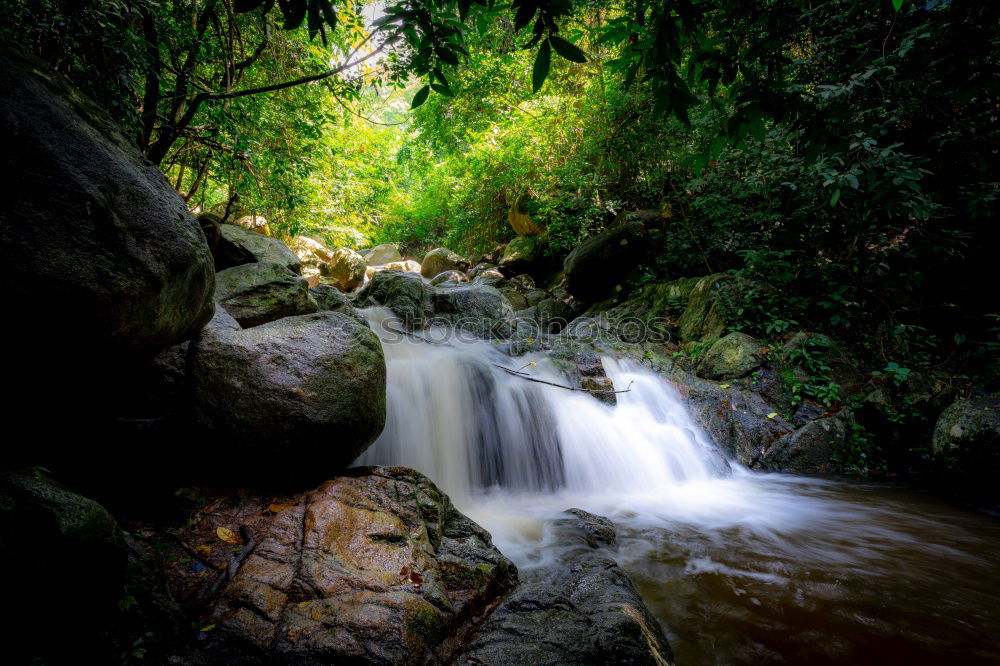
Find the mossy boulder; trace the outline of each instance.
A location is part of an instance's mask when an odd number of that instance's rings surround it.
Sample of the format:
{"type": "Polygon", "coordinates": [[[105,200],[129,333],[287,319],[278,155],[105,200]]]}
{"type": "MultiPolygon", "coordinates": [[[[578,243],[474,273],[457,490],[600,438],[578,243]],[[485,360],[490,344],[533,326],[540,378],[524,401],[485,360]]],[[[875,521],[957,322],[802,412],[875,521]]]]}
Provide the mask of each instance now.
{"type": "Polygon", "coordinates": [[[295,274],[300,274],[302,265],[300,258],[280,240],[238,225],[228,224],[221,224],[219,228],[220,237],[213,249],[216,270],[219,271],[236,266],[256,262],[282,265],[295,274]]]}
{"type": "Polygon", "coordinates": [[[691,288],[686,307],[677,321],[679,338],[682,343],[714,340],[722,336],[726,325],[719,299],[719,289],[730,276],[720,273],[700,278],[691,288]]]}
{"type": "Polygon", "coordinates": [[[216,298],[219,306],[246,328],[257,326],[284,317],[317,312],[317,304],[310,294],[307,279],[292,273],[286,266],[269,263],[252,263],[233,267],[220,272],[216,278],[216,298]]]}
{"type": "Polygon", "coordinates": [[[452,326],[484,339],[509,337],[514,329],[514,317],[512,308],[505,297],[492,286],[474,284],[446,289],[437,289],[433,295],[433,302],[435,323],[452,326]]]}
{"type": "Polygon", "coordinates": [[[941,413],[934,428],[932,440],[932,455],[940,473],[953,478],[963,477],[975,485],[991,484],[995,485],[1000,474],[1000,397],[988,396],[954,402],[941,413]]]}
{"type": "Polygon", "coordinates": [[[366,273],[367,265],[363,257],[358,253],[348,248],[338,248],[333,254],[331,261],[320,265],[320,273],[333,285],[345,292],[351,292],[363,283],[366,273]]]}
{"type": "Polygon", "coordinates": [[[193,344],[188,362],[195,422],[209,433],[212,447],[202,452],[206,459],[227,459],[230,472],[274,482],[323,479],[341,470],[369,446],[385,425],[386,368],[380,342],[368,327],[340,312],[322,312],[285,318],[248,329],[239,329],[234,321],[221,312],[193,344]]]}
{"type": "Polygon", "coordinates": [[[430,303],[429,290],[419,276],[412,273],[387,270],[375,273],[368,284],[358,294],[355,302],[362,307],[373,305],[388,307],[407,328],[416,328],[423,324],[426,310],[430,303]]]}
{"type": "Polygon", "coordinates": [[[840,471],[836,458],[847,449],[849,443],[851,415],[845,409],[833,415],[811,421],[802,427],[777,440],[767,447],[754,466],[761,469],[786,472],[828,474],[840,471]]]}
{"type": "Polygon", "coordinates": [[[760,366],[763,361],[761,350],[761,344],[755,339],[741,332],[733,332],[716,341],[701,358],[698,363],[697,370],[698,376],[708,379],[732,379],[744,377],[760,366]]]}
{"type": "Polygon", "coordinates": [[[310,293],[313,299],[317,304],[317,311],[331,311],[346,314],[364,323],[365,321],[361,314],[355,309],[349,297],[338,289],[330,285],[321,284],[309,289],[310,293]]]}
{"type": "Polygon", "coordinates": [[[124,534],[112,516],[97,502],[74,493],[50,481],[23,472],[0,471],[0,566],[11,574],[5,584],[5,596],[12,607],[4,621],[5,633],[15,638],[5,648],[6,663],[75,663],[103,652],[110,658],[107,634],[117,621],[118,605],[126,595],[126,579],[128,556],[124,534]],[[59,640],[52,640],[51,628],[43,620],[57,611],[60,617],[69,618],[59,630],[59,640]]]}
{"type": "Polygon", "coordinates": [[[541,255],[542,243],[537,237],[525,236],[517,236],[507,244],[498,266],[514,273],[523,273],[529,271],[537,265],[541,255]]]}
{"type": "MultiPolygon", "coordinates": [[[[199,224],[164,176],[112,125],[100,109],[73,89],[61,75],[37,62],[30,62],[5,51],[0,57],[0,168],[4,188],[0,203],[0,277],[9,311],[28,324],[5,326],[4,341],[19,353],[5,373],[37,401],[32,385],[36,377],[51,381],[47,365],[64,378],[78,374],[71,368],[96,363],[106,372],[106,366],[123,358],[150,358],[163,349],[193,336],[212,317],[214,270],[211,252],[199,224]],[[58,295],[57,307],[41,295],[58,295]]],[[[89,390],[93,392],[93,379],[85,378],[89,390]]]]}

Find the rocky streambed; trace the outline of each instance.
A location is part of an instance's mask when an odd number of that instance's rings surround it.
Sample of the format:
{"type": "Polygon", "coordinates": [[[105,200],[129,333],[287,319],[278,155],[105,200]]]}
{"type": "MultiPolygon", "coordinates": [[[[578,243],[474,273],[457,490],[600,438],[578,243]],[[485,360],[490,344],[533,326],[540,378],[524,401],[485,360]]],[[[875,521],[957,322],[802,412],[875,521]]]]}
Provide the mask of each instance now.
{"type": "MultiPolygon", "coordinates": [[[[670,589],[705,558],[673,546],[708,539],[708,562],[730,544],[765,558],[810,537],[811,518],[830,528],[838,504],[808,502],[809,492],[768,492],[757,471],[834,472],[853,432],[856,414],[789,399],[780,377],[802,370],[743,334],[727,332],[718,293],[728,276],[710,275],[647,286],[626,299],[613,297],[656,231],[633,220],[582,243],[565,261],[561,278],[547,281],[537,226],[516,217],[523,234],[493,257],[463,257],[445,248],[432,249],[418,262],[385,245],[362,253],[298,238],[289,246],[263,233],[206,216],[196,219],[161,174],[55,72],[6,54],[0,60],[0,135],[11,149],[1,164],[12,194],[1,202],[4,290],[25,326],[4,327],[13,393],[7,410],[30,434],[5,452],[0,480],[0,564],[10,577],[9,657],[13,663],[480,663],[484,664],[673,663],[667,633],[719,631],[710,624],[686,623],[720,598],[694,593],[679,615],[670,589]],[[632,571],[657,614],[651,614],[626,571],[632,571]],[[763,534],[780,535],[754,551],[763,534]]],[[[933,453],[948,477],[980,487],[996,476],[997,399],[961,400],[927,382],[926,405],[940,419],[933,434],[933,453]]],[[[937,558],[912,562],[915,569],[952,564],[974,579],[991,556],[939,538],[935,521],[911,520],[937,558]]],[[[867,417],[896,435],[884,403],[844,361],[833,369],[864,398],[867,417]]],[[[996,626],[987,597],[960,597],[970,604],[968,642],[996,626]]],[[[856,550],[875,546],[877,533],[843,534],[856,550]]],[[[747,652],[760,661],[790,659],[783,647],[747,652]]],[[[788,341],[788,359],[816,338],[804,331],[788,341]]],[[[709,584],[746,591],[737,571],[709,584]]],[[[720,650],[719,663],[740,663],[741,652],[720,650]]],[[[994,644],[984,640],[976,657],[995,658],[994,644]]],[[[851,585],[860,585],[878,579],[851,571],[851,585]]],[[[748,626],[769,616],[763,611],[742,617],[748,626]]],[[[816,566],[854,566],[833,557],[816,566]]],[[[887,557],[905,540],[891,536],[887,557]]]]}

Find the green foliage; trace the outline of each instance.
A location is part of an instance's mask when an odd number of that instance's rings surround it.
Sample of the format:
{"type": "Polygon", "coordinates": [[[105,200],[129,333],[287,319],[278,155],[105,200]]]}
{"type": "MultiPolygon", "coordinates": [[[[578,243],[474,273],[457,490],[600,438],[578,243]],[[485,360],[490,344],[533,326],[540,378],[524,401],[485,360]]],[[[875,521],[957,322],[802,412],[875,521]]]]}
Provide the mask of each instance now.
{"type": "Polygon", "coordinates": [[[810,335],[805,338],[801,345],[789,351],[784,359],[789,364],[783,377],[785,387],[792,395],[792,407],[798,406],[804,399],[809,398],[828,407],[832,407],[840,403],[841,399],[840,391],[841,387],[830,377],[832,370],[829,358],[831,350],[830,340],[824,335],[810,335]],[[792,370],[793,365],[799,372],[792,370]]]}
{"type": "Polygon", "coordinates": [[[846,442],[835,451],[833,459],[843,473],[862,476],[883,473],[887,470],[884,452],[874,436],[868,431],[860,421],[857,415],[860,405],[855,401],[848,405],[845,419],[847,430],[846,442]]]}

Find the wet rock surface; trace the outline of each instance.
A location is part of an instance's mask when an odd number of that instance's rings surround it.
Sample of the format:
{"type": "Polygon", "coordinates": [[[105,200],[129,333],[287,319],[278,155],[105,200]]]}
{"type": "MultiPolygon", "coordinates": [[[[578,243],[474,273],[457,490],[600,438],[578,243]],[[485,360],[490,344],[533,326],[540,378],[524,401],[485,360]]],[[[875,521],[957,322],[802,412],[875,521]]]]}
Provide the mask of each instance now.
{"type": "Polygon", "coordinates": [[[205,648],[224,662],[256,664],[337,664],[341,663],[390,664],[449,663],[483,614],[489,611],[517,582],[516,568],[494,547],[487,532],[460,513],[427,477],[407,468],[355,468],[309,492],[286,497],[236,496],[221,501],[185,532],[186,544],[211,552],[206,558],[225,578],[178,571],[173,579],[176,593],[189,604],[203,604],[202,619],[216,626],[205,635],[205,648]],[[248,551],[237,563],[229,544],[219,540],[220,528],[248,551]]]}
{"type": "Polygon", "coordinates": [[[195,422],[212,436],[214,456],[229,455],[231,467],[260,480],[323,479],[349,464],[374,440],[384,426],[386,370],[380,342],[367,326],[344,314],[330,311],[285,318],[249,329],[240,329],[236,322],[220,312],[192,346],[189,362],[191,394],[195,422]]]}
{"type": "Polygon", "coordinates": [[[567,518],[556,520],[553,524],[558,542],[565,545],[558,563],[523,576],[525,580],[496,609],[484,622],[456,662],[487,665],[640,664],[668,665],[672,663],[672,653],[660,626],[649,612],[627,575],[609,555],[615,544],[615,528],[607,519],[578,509],[570,509],[567,518]]]}
{"type": "Polygon", "coordinates": [[[220,224],[220,236],[213,250],[216,270],[220,271],[240,265],[257,262],[282,265],[295,274],[301,273],[302,263],[300,258],[279,240],[242,226],[231,224],[220,224]]]}
{"type": "Polygon", "coordinates": [[[219,306],[246,328],[261,325],[284,317],[312,313],[318,309],[316,301],[311,297],[307,280],[291,272],[286,266],[272,263],[250,263],[223,270],[217,274],[215,295],[219,306]]]}
{"type": "MultiPolygon", "coordinates": [[[[33,366],[48,360],[63,369],[99,356],[106,365],[127,358],[149,358],[168,346],[192,337],[212,316],[214,272],[211,254],[200,225],[159,170],[142,157],[116,128],[108,126],[103,110],[74,90],[58,73],[5,52],[0,58],[0,166],[5,190],[0,202],[2,267],[0,273],[7,304],[30,324],[30,336],[24,327],[7,327],[3,340],[27,352],[33,366]],[[58,308],[39,294],[58,294],[58,308]]],[[[27,381],[33,369],[25,368],[27,381]]]]}
{"type": "Polygon", "coordinates": [[[430,306],[430,293],[419,275],[398,271],[386,270],[375,273],[368,284],[356,296],[355,303],[360,307],[375,305],[387,307],[394,313],[407,328],[415,328],[423,323],[426,311],[430,306]]]}

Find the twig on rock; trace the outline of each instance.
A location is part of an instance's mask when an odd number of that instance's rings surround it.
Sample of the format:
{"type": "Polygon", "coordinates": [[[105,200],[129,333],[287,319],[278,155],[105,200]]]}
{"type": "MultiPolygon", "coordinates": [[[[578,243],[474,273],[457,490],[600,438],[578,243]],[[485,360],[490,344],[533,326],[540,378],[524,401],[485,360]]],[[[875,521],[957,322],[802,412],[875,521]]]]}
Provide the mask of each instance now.
{"type": "Polygon", "coordinates": [[[556,383],[532,377],[525,373],[497,364],[492,364],[496,367],[511,375],[530,381],[548,385],[572,391],[585,392],[592,394],[613,394],[630,392],[631,387],[634,382],[630,382],[627,388],[623,390],[594,390],[570,386],[556,383]]]}

